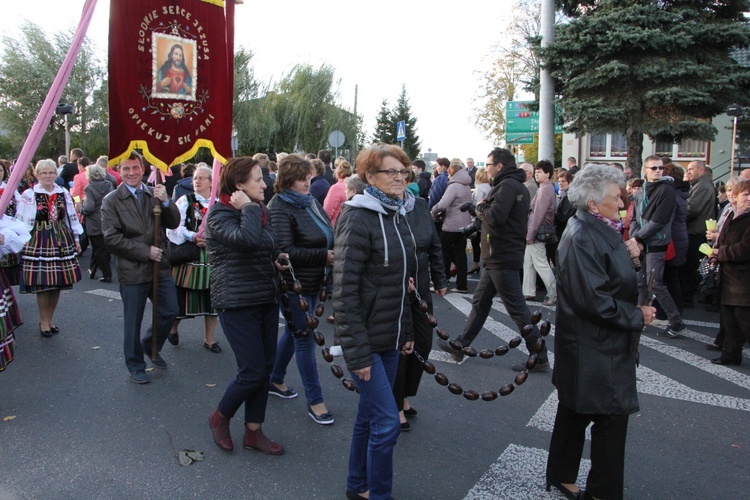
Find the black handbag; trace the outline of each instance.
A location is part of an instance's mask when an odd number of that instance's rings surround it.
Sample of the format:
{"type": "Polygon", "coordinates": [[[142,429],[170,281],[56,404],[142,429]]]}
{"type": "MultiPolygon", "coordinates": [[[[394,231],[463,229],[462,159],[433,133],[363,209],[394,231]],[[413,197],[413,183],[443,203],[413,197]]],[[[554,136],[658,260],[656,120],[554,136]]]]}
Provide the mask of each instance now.
{"type": "Polygon", "coordinates": [[[536,241],[546,243],[555,243],[558,241],[555,226],[553,225],[540,225],[537,231],[536,237],[536,241]]]}
{"type": "Polygon", "coordinates": [[[699,266],[698,271],[702,278],[699,288],[699,294],[709,294],[713,293],[716,287],[719,269],[719,263],[707,256],[702,258],[699,266]]]}
{"type": "MultiPolygon", "coordinates": [[[[190,241],[186,241],[181,244],[175,244],[168,240],[169,263],[173,266],[200,260],[200,248],[194,243],[190,241]]],[[[187,196],[188,202],[188,206],[186,211],[185,226],[188,230],[195,231],[195,223],[193,211],[194,210],[195,196],[189,194],[187,196]]]]}
{"type": "Polygon", "coordinates": [[[200,256],[200,249],[194,242],[186,241],[178,245],[169,241],[168,249],[169,251],[169,261],[172,266],[178,265],[199,260],[200,256]]]}

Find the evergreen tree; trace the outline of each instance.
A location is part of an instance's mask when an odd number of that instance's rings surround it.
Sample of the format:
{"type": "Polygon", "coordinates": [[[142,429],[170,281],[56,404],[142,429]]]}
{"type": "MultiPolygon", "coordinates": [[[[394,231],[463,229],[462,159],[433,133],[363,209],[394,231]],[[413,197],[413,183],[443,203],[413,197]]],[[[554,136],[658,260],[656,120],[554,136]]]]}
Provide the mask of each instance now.
{"type": "Polygon", "coordinates": [[[406,137],[403,143],[403,149],[411,159],[416,159],[419,155],[421,146],[421,142],[417,133],[416,123],[417,119],[411,116],[411,112],[408,98],[406,92],[405,86],[402,86],[401,92],[399,96],[394,109],[391,114],[391,128],[394,138],[393,144],[397,144],[396,137],[396,129],[398,121],[404,121],[406,126],[406,137]]]}
{"type": "Polygon", "coordinates": [[[395,125],[393,120],[391,111],[388,106],[388,102],[385,98],[381,104],[381,106],[377,116],[375,130],[372,139],[372,143],[377,143],[396,144],[396,134],[395,125]]]}
{"type": "Polygon", "coordinates": [[[743,14],[750,9],[750,0],[719,2],[712,0],[585,0],[581,1],[563,0],[564,12],[574,18],[557,29],[555,42],[541,50],[541,58],[557,79],[566,130],[577,134],[622,132],[628,141],[628,167],[640,168],[642,153],[642,135],[646,134],[653,139],[678,141],[685,139],[713,140],[716,132],[709,119],[723,112],[731,102],[749,102],[750,71],[738,65],[729,55],[732,48],[750,45],[750,29],[743,14]]]}

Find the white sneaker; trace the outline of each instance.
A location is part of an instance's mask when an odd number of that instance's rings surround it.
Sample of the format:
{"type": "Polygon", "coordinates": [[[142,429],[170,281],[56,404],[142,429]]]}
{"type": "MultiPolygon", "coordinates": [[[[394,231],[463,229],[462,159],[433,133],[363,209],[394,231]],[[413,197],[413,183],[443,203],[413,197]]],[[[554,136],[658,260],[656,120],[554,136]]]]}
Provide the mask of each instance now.
{"type": "Polygon", "coordinates": [[[651,323],[651,326],[660,327],[665,327],[669,325],[669,324],[668,320],[653,319],[651,323]]]}

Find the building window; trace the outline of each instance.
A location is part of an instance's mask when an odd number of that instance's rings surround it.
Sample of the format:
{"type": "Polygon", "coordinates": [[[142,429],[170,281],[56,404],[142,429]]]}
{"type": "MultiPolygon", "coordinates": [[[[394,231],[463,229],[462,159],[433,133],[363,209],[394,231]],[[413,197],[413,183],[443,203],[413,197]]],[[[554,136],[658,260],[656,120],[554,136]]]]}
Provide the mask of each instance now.
{"type": "Polygon", "coordinates": [[[705,141],[686,139],[677,144],[668,141],[655,141],[655,154],[661,156],[667,156],[674,159],[706,159],[708,143],[705,141]]]}
{"type": "Polygon", "coordinates": [[[612,134],[593,134],[589,136],[589,158],[627,158],[627,142],[624,134],[618,133],[612,134]]]}
{"type": "Polygon", "coordinates": [[[704,159],[706,158],[707,150],[707,142],[705,141],[692,140],[686,139],[677,145],[677,154],[675,155],[677,158],[704,159]]]}
{"type": "Polygon", "coordinates": [[[601,158],[607,156],[607,135],[590,135],[590,148],[589,157],[596,158],[601,158]]]}
{"type": "Polygon", "coordinates": [[[627,141],[625,135],[621,133],[615,133],[610,135],[611,142],[610,153],[610,157],[623,158],[627,158],[627,141]]]}

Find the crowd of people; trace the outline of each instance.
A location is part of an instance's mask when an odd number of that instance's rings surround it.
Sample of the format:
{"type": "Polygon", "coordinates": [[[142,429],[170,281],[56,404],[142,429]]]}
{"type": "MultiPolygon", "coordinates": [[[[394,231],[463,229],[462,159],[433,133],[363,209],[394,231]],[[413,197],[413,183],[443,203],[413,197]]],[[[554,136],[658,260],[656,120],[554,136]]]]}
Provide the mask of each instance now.
{"type": "MultiPolygon", "coordinates": [[[[208,419],[214,441],[221,450],[234,450],[229,422],[244,404],[244,446],[273,455],[283,455],[285,447],[265,434],[264,424],[268,396],[294,400],[299,392],[286,384],[287,369],[294,356],[305,394],[307,415],[319,425],[335,423],[318,378],[311,310],[320,316],[327,297],[332,297],[334,335],[360,397],[352,436],[346,498],[390,498],[393,479],[393,451],[400,432],[408,432],[425,360],[432,349],[433,295],[451,293],[468,294],[468,274],[479,273],[469,316],[457,340],[437,344],[459,361],[481,330],[498,294],[535,360],[512,366],[515,371],[542,372],[549,370],[548,353],[528,306],[543,285],[543,306],[557,306],[554,375],[559,400],[546,471],[547,489],[556,488],[568,498],[622,498],[628,415],[638,411],[635,377],[640,332],[648,325],[660,325],[666,338],[679,337],[687,328],[681,314],[702,295],[720,312],[721,329],[710,349],[722,351],[715,364],[741,364],[743,341],[750,341],[749,286],[743,277],[750,266],[750,179],[734,176],[716,190],[706,163],[693,160],[686,168],[657,155],[645,158],[640,179],[620,165],[591,164],[579,169],[573,157],[562,170],[545,160],[518,165],[509,149],[493,148],[481,169],[470,159],[438,157],[431,173],[422,160],[411,161],[400,147],[380,144],[362,150],[353,165],[325,150],[307,155],[277,153],[274,162],[266,153],[232,159],[222,168],[215,199],[211,199],[213,170],[204,164],[185,164],[162,184],[136,151],[110,169],[106,156],[92,162],[77,148],[55,161],[40,160],[18,186],[0,222],[0,290],[3,295],[0,328],[0,371],[14,358],[14,331],[22,322],[12,287],[37,296],[40,335],[48,339],[61,331],[53,316],[62,292],[82,279],[78,257],[89,243],[92,249],[88,278],[111,284],[113,254],[123,305],[124,360],[133,383],[150,383],[145,360],[161,370],[169,367],[161,352],[166,342],[179,346],[181,321],[202,316],[204,323],[203,347],[212,354],[223,352],[215,337],[218,322],[236,360],[237,373],[208,419]],[[576,484],[587,426],[592,422],[592,465],[585,490],[576,484]],[[158,296],[157,322],[140,335],[145,305],[158,296]],[[706,288],[698,271],[702,253],[715,271],[713,288],[706,288]],[[162,230],[155,235],[153,207],[160,206],[162,230]],[[468,267],[467,243],[471,243],[472,267],[468,267]],[[286,318],[280,335],[279,316],[286,318]]],[[[3,190],[12,164],[3,161],[3,190]]]]}

